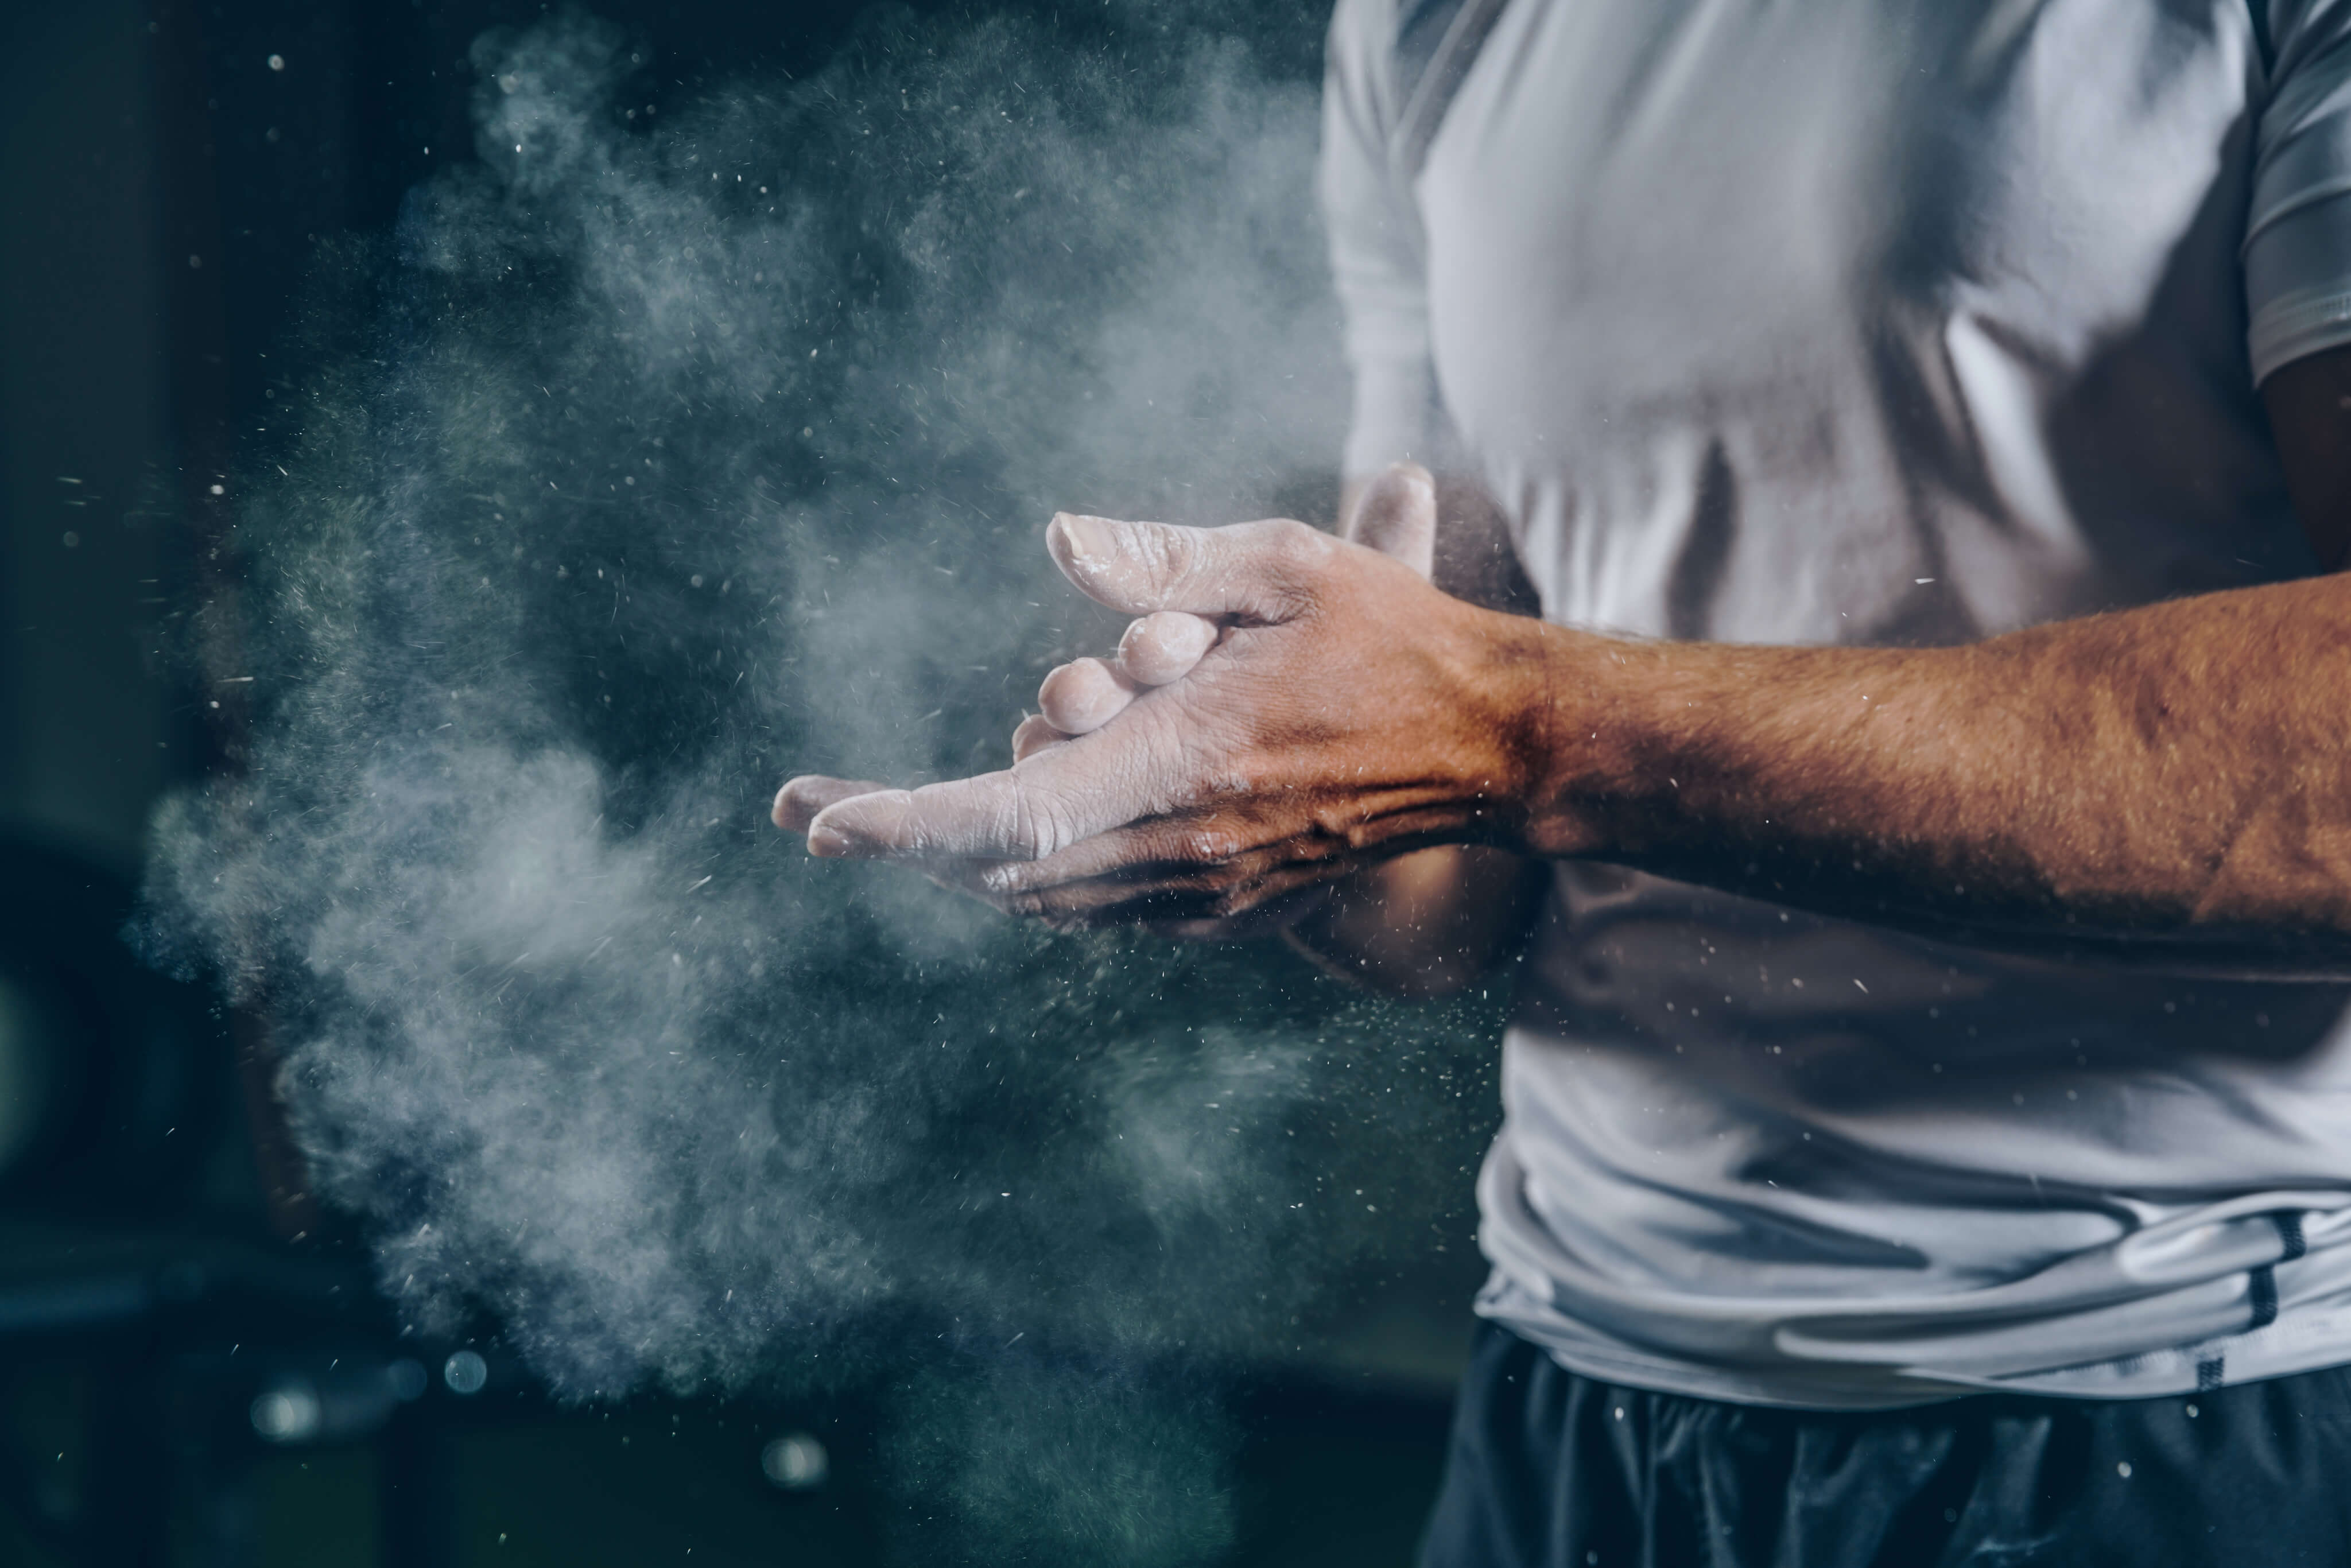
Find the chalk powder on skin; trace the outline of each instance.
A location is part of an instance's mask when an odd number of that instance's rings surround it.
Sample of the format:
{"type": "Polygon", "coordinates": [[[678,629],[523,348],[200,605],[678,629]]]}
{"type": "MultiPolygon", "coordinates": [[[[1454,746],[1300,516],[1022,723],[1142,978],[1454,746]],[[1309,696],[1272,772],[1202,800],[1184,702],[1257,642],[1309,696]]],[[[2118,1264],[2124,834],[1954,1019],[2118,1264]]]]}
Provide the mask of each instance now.
{"type": "MultiPolygon", "coordinates": [[[[365,1220],[384,1291],[423,1330],[486,1317],[561,1396],[609,1399],[633,1388],[809,1390],[893,1373],[905,1549],[1132,1563],[1199,1561],[1226,1543],[1230,1427],[1180,1370],[1299,1353],[1343,1282],[1384,1257],[1468,1247],[1470,1175],[1491,1111],[1495,1003],[1411,1010],[1343,993],[1267,955],[1026,930],[883,867],[814,863],[763,818],[777,780],[805,768],[913,780],[994,767],[1045,669],[1118,636],[1053,575],[1037,536],[1055,507],[1208,522],[1284,510],[1281,486],[1338,444],[1345,383],[1311,199],[1314,83],[1265,75],[1247,45],[1155,17],[1149,48],[1085,47],[1015,23],[922,24],[881,22],[811,80],[742,80],[681,100],[611,29],[571,21],[477,44],[479,157],[411,192],[390,243],[347,241],[320,252],[307,361],[235,486],[245,589],[234,630],[256,718],[248,768],[159,814],[142,939],[162,963],[216,969],[241,996],[267,988],[290,1110],[321,1196],[365,1220]]],[[[227,607],[198,607],[190,656],[231,636],[227,607]]]]}

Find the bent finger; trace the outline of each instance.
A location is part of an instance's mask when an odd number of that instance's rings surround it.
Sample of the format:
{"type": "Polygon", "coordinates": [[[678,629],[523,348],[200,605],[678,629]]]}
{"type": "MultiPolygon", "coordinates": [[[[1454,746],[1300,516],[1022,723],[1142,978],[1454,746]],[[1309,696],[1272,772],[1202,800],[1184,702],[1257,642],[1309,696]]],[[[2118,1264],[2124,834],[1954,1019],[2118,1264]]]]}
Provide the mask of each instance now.
{"type": "Polygon", "coordinates": [[[1059,666],[1046,676],[1037,695],[1041,716],[1063,735],[1084,735],[1101,727],[1133,702],[1141,688],[1102,659],[1087,657],[1059,666]]]}
{"type": "Polygon", "coordinates": [[[1221,632],[1217,622],[1187,612],[1164,611],[1146,615],[1130,623],[1119,644],[1117,665],[1132,681],[1144,686],[1165,685],[1186,675],[1216,643],[1221,632]]]}
{"type": "Polygon", "coordinates": [[[1239,880],[1206,878],[1176,870],[1165,874],[1120,874],[1069,883],[1033,894],[989,896],[990,903],[1014,915],[1064,925],[1102,925],[1191,926],[1199,931],[1206,923],[1266,922],[1270,927],[1304,917],[1324,897],[1338,869],[1325,865],[1277,864],[1256,869],[1239,880]]]}
{"type": "Polygon", "coordinates": [[[779,789],[771,806],[771,820],[778,828],[804,834],[816,816],[835,802],[887,789],[886,785],[875,781],[842,779],[821,775],[804,775],[789,779],[779,789]]]}
{"type": "Polygon", "coordinates": [[[1405,564],[1425,580],[1432,577],[1437,515],[1435,480],[1426,469],[1416,464],[1398,463],[1388,466],[1364,488],[1343,530],[1343,537],[1405,564]]]}
{"type": "Polygon", "coordinates": [[[1167,818],[1134,823],[1093,835],[1052,854],[1034,861],[1008,861],[987,870],[980,881],[992,894],[1007,897],[1077,883],[1123,877],[1136,881],[1193,881],[1235,861],[1255,847],[1259,836],[1238,821],[1167,818]]]}
{"type": "Polygon", "coordinates": [[[1011,746],[1013,759],[1017,763],[1050,747],[1068,741],[1072,737],[1058,729],[1040,714],[1024,716],[1012,734],[1011,746]]]}

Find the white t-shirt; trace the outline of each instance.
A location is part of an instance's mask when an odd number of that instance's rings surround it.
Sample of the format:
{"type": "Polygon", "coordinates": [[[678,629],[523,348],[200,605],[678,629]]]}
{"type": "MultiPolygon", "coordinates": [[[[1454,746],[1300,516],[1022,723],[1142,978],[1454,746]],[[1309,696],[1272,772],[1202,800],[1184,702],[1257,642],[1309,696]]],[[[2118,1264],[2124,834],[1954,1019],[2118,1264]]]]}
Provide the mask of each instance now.
{"type": "MultiPolygon", "coordinates": [[[[1433,401],[1510,516],[1523,564],[1552,621],[1641,635],[1768,643],[1948,643],[2092,611],[2313,572],[2255,388],[2271,369],[2351,339],[2351,0],[1508,0],[1414,172],[1398,150],[1397,0],[1341,0],[1331,39],[1323,186],[1358,388],[1349,471],[1430,452],[1433,401]]],[[[1896,1406],[1990,1386],[2117,1396],[2169,1393],[2351,1361],[2351,1043],[2342,988],[2197,981],[1999,956],[1601,867],[1562,863],[1503,1051],[1504,1127],[1481,1177],[1482,1242],[1495,1270],[1479,1308],[1590,1375],[1707,1396],[1824,1406],[1896,1406]]]]}

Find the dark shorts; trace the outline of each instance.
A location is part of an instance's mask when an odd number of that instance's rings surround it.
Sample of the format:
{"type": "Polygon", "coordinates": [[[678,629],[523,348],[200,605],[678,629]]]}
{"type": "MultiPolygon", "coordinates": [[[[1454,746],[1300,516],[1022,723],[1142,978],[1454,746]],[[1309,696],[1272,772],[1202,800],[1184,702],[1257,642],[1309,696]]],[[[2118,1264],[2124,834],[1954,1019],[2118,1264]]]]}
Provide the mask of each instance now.
{"type": "Polygon", "coordinates": [[[2182,1396],[2124,1401],[1991,1395],[1879,1413],[1818,1412],[1736,1405],[1611,1385],[1574,1375],[1508,1331],[1486,1323],[1460,1392],[1444,1483],[1423,1545],[1422,1568],[1938,1568],[1963,1563],[2259,1568],[2287,1564],[2351,1568],[2351,1367],[2182,1396]]]}

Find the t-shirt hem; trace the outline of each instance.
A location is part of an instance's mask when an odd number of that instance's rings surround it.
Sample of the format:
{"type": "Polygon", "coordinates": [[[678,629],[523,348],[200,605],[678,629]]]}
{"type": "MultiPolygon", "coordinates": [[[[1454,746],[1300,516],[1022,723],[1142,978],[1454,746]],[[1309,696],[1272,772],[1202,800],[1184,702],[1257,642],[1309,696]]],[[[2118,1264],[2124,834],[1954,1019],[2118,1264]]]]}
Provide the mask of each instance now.
{"type": "Polygon", "coordinates": [[[2044,1371],[1995,1376],[1917,1367],[1858,1365],[1846,1369],[1854,1381],[1839,1385],[1805,1376],[1805,1368],[1760,1375],[1642,1355],[1635,1352],[1564,1340],[1547,1324],[1500,1306],[1481,1293],[1478,1313],[1537,1345],[1562,1367],[1580,1375],[1658,1393],[1725,1403],[1782,1408],[1855,1412],[1917,1407],[1989,1393],[2106,1401],[2179,1396],[2351,1364],[2351,1310],[2339,1310],[2225,1338],[2044,1371]],[[1881,1379],[1886,1385],[1873,1390],[1860,1385],[1881,1379]]]}

